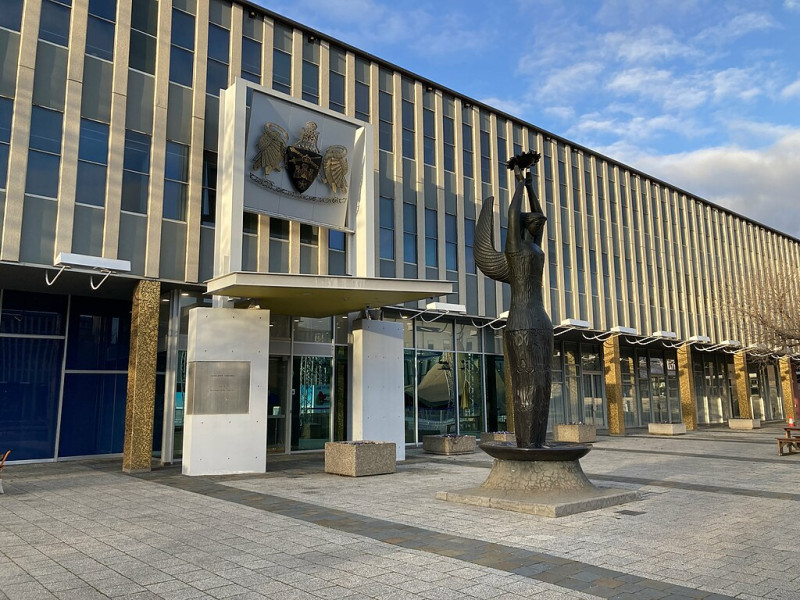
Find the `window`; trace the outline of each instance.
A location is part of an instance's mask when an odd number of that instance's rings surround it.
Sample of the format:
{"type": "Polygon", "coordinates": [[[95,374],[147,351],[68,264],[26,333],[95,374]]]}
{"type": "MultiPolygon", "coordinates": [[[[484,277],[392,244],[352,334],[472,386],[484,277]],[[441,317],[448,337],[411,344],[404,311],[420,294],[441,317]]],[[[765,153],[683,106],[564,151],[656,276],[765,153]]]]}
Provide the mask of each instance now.
{"type": "Polygon", "coordinates": [[[86,54],[98,57],[105,60],[112,61],[114,48],[116,0],[90,0],[86,39],[86,54]]]}
{"type": "Polygon", "coordinates": [[[262,47],[261,43],[246,37],[242,37],[242,76],[243,78],[256,83],[260,83],[261,78],[260,74],[261,70],[261,57],[262,47]]]}
{"type": "Polygon", "coordinates": [[[356,58],[355,67],[356,80],[355,85],[355,117],[364,121],[369,121],[370,116],[369,101],[369,85],[370,79],[369,66],[369,62],[363,59],[356,58]]]}
{"type": "MultiPolygon", "coordinates": [[[[435,134],[435,113],[431,108],[425,107],[423,110],[423,148],[424,162],[426,165],[435,166],[436,162],[435,143],[436,145],[435,134]]],[[[433,95],[429,92],[429,96],[433,95]]]]}
{"type": "Polygon", "coordinates": [[[80,135],[75,202],[97,206],[104,206],[105,202],[107,163],[108,159],[108,147],[109,125],[86,119],[82,119],[80,135]]]}
{"type": "Polygon", "coordinates": [[[438,240],[438,216],[435,210],[431,209],[425,209],[425,258],[427,267],[438,267],[437,238],[438,240]]]}
{"type": "Polygon", "coordinates": [[[476,265],[474,259],[475,219],[465,219],[464,241],[465,249],[465,269],[467,273],[476,273],[476,265]]]}
{"type": "Polygon", "coordinates": [[[52,0],[43,0],[41,6],[40,20],[39,39],[51,42],[58,45],[67,47],[69,39],[70,15],[71,12],[70,7],[52,0]]]}
{"type": "Polygon", "coordinates": [[[503,119],[497,119],[497,129],[498,133],[497,138],[498,146],[497,153],[498,175],[498,185],[502,188],[508,188],[508,174],[504,164],[507,162],[507,141],[505,136],[506,126],[506,121],[503,119]]]}
{"type": "Polygon", "coordinates": [[[384,151],[393,152],[393,108],[392,85],[392,75],[388,70],[381,69],[379,73],[379,148],[384,151]]]}
{"type": "Polygon", "coordinates": [[[414,84],[407,80],[403,80],[402,85],[402,151],[404,158],[415,159],[415,113],[413,100],[414,96],[414,84]]]}
{"type": "Polygon", "coordinates": [[[125,140],[121,205],[122,210],[142,214],[147,214],[147,207],[150,161],[150,136],[139,132],[127,130],[125,140]]]}
{"type": "Polygon", "coordinates": [[[288,272],[289,250],[289,222],[278,218],[270,218],[269,264],[269,272],[280,272],[284,273],[288,272]]]}
{"type": "Polygon", "coordinates": [[[463,160],[464,177],[474,178],[473,138],[473,129],[471,123],[472,113],[472,109],[464,109],[462,116],[463,160]]]}
{"type": "Polygon", "coordinates": [[[158,15],[158,4],[156,0],[133,0],[131,14],[131,22],[129,64],[130,68],[150,74],[155,74],[156,44],[157,23],[158,15]]]}
{"type": "Polygon", "coordinates": [[[243,78],[256,83],[261,83],[262,51],[263,29],[263,19],[260,15],[250,16],[251,11],[243,11],[243,22],[242,53],[241,62],[242,68],[241,75],[243,78]]]}
{"type": "Polygon", "coordinates": [[[346,63],[346,52],[337,48],[331,46],[329,60],[330,65],[329,82],[329,109],[345,114],[345,85],[346,63]]]}
{"type": "Polygon", "coordinates": [[[217,153],[208,150],[204,150],[203,155],[202,180],[201,224],[205,226],[213,226],[215,222],[216,190],[217,174],[217,153]]]}
{"type": "Polygon", "coordinates": [[[418,262],[417,255],[417,235],[416,212],[416,205],[404,202],[403,205],[403,249],[404,255],[403,259],[405,263],[415,264],[418,262]]]}
{"type": "Polygon", "coordinates": [[[0,13],[0,27],[19,32],[21,27],[21,21],[23,4],[23,0],[5,0],[3,4],[3,9],[0,13]]]}
{"type": "Polygon", "coordinates": [[[450,214],[445,214],[445,248],[446,270],[456,271],[458,267],[457,254],[457,220],[456,215],[450,214]]]}
{"type": "Polygon", "coordinates": [[[319,227],[306,224],[300,224],[300,272],[305,273],[314,274],[318,273],[318,263],[319,227]]]}
{"type": "Polygon", "coordinates": [[[488,115],[482,113],[480,116],[480,141],[481,163],[481,181],[490,185],[492,181],[491,140],[489,130],[489,119],[488,115]]]}
{"type": "Polygon", "coordinates": [[[163,206],[163,218],[185,221],[186,217],[188,188],[189,147],[173,141],[166,141],[165,176],[163,206]]]}
{"type": "Polygon", "coordinates": [[[380,226],[379,241],[379,255],[381,259],[394,260],[395,256],[394,247],[394,230],[395,226],[394,215],[394,199],[381,196],[379,202],[379,222],[380,226]]]}
{"type": "Polygon", "coordinates": [[[206,92],[211,95],[218,96],[220,89],[226,88],[228,84],[228,66],[229,44],[230,32],[226,29],[214,23],[209,23],[208,55],[207,70],[207,85],[206,92]]]}
{"type": "Polygon", "coordinates": [[[26,180],[26,193],[53,198],[57,197],[58,190],[61,144],[63,115],[59,112],[36,106],[32,107],[27,175],[26,180]]]}
{"type": "Polygon", "coordinates": [[[193,60],[195,20],[194,16],[174,8],[172,14],[172,41],[170,57],[170,81],[186,86],[191,88],[193,81],[193,60]]]}
{"type": "Polygon", "coordinates": [[[319,43],[305,39],[303,43],[302,84],[302,99],[315,104],[319,104],[319,43]]]}
{"type": "Polygon", "coordinates": [[[292,33],[291,29],[277,23],[274,27],[273,71],[273,78],[272,85],[273,89],[287,94],[291,94],[291,65],[292,33]]]}
{"type": "Polygon", "coordinates": [[[346,238],[344,232],[335,230],[329,230],[329,237],[328,241],[329,251],[329,275],[346,275],[346,238]]]}
{"type": "Polygon", "coordinates": [[[453,99],[447,98],[443,104],[444,108],[443,125],[443,167],[445,171],[451,172],[455,172],[455,126],[452,114],[453,108],[453,99]]]}
{"type": "Polygon", "coordinates": [[[11,129],[13,109],[13,100],[6,98],[0,97],[0,189],[6,189],[8,161],[9,157],[11,129]]]}

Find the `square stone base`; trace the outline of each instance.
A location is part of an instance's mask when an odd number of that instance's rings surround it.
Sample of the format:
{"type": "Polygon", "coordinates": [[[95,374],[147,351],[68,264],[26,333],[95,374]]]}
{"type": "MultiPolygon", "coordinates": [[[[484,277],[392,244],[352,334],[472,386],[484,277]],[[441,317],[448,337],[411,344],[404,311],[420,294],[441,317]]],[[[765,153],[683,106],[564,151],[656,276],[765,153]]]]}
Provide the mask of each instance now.
{"type": "Polygon", "coordinates": [[[587,443],[596,442],[597,437],[595,425],[581,424],[555,424],[553,430],[553,434],[554,440],[560,442],[587,443]]]}
{"type": "Polygon", "coordinates": [[[663,435],[667,436],[678,435],[682,435],[686,434],[686,426],[682,423],[648,423],[648,430],[651,435],[663,435]]]}
{"type": "Polygon", "coordinates": [[[396,469],[396,446],[394,442],[355,441],[357,442],[326,442],[325,447],[325,472],[329,473],[354,477],[394,473],[396,469]]]}
{"type": "Polygon", "coordinates": [[[731,418],[728,422],[730,429],[735,430],[745,430],[760,429],[760,419],[735,418],[731,418]]]}
{"type": "Polygon", "coordinates": [[[597,488],[567,491],[540,492],[488,489],[479,487],[447,492],[438,492],[435,497],[440,500],[549,517],[559,517],[618,505],[640,499],[636,491],[606,488],[597,488]]]}
{"type": "Polygon", "coordinates": [[[423,435],[423,448],[426,452],[445,455],[452,455],[474,453],[476,449],[476,442],[475,437],[471,436],[423,435]]]}

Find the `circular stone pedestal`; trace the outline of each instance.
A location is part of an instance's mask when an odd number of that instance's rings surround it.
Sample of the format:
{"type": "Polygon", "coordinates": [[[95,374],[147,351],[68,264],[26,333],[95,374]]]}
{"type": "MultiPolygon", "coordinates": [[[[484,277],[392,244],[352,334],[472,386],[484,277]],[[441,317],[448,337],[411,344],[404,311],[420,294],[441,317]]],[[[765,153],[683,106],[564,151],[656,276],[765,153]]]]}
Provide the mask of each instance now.
{"type": "Polygon", "coordinates": [[[541,448],[518,448],[512,444],[496,443],[480,444],[481,449],[495,458],[491,471],[485,482],[480,487],[446,492],[438,492],[436,498],[442,500],[551,517],[557,517],[616,505],[638,499],[637,492],[595,487],[583,472],[578,459],[588,453],[592,447],[578,444],[554,444],[541,448]]]}
{"type": "Polygon", "coordinates": [[[480,487],[484,489],[528,491],[544,492],[595,489],[582,470],[578,460],[566,461],[521,461],[496,459],[486,480],[480,487]]]}

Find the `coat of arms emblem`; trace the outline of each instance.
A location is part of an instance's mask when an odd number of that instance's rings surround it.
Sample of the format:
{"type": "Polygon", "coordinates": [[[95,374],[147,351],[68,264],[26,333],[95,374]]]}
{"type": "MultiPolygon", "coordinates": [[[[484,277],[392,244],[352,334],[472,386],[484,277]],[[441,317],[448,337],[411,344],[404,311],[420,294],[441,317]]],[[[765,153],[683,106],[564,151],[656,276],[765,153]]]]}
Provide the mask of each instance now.
{"type": "Polygon", "coordinates": [[[293,145],[287,145],[289,137],[285,129],[274,123],[264,124],[264,132],[259,138],[257,143],[258,151],[252,162],[252,170],[257,172],[263,169],[265,176],[274,171],[279,171],[285,165],[287,175],[295,188],[301,194],[309,188],[317,177],[331,188],[334,194],[347,194],[347,174],[348,170],[347,149],[340,145],[329,146],[322,155],[318,147],[319,131],[316,123],[309,121],[303,127],[298,140],[293,145]]]}

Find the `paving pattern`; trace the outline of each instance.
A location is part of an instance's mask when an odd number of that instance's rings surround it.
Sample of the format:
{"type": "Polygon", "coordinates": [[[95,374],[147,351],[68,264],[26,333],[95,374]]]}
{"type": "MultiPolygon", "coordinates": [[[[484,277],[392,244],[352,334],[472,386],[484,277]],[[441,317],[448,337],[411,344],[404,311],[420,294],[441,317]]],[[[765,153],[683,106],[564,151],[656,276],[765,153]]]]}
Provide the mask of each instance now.
{"type": "Polygon", "coordinates": [[[782,430],[771,428],[746,433],[711,428],[671,439],[645,436],[601,437],[592,452],[581,461],[585,472],[598,485],[638,490],[642,500],[625,505],[555,519],[436,501],[436,491],[480,485],[492,462],[483,452],[457,457],[432,456],[413,449],[395,474],[355,479],[323,474],[321,454],[271,457],[267,474],[186,478],[173,466],[137,477],[121,474],[119,459],[9,466],[3,471],[6,494],[0,497],[0,599],[71,598],[247,598],[482,598],[744,598],[800,599],[800,560],[797,549],[800,455],[777,457],[774,439],[782,430]]]}

